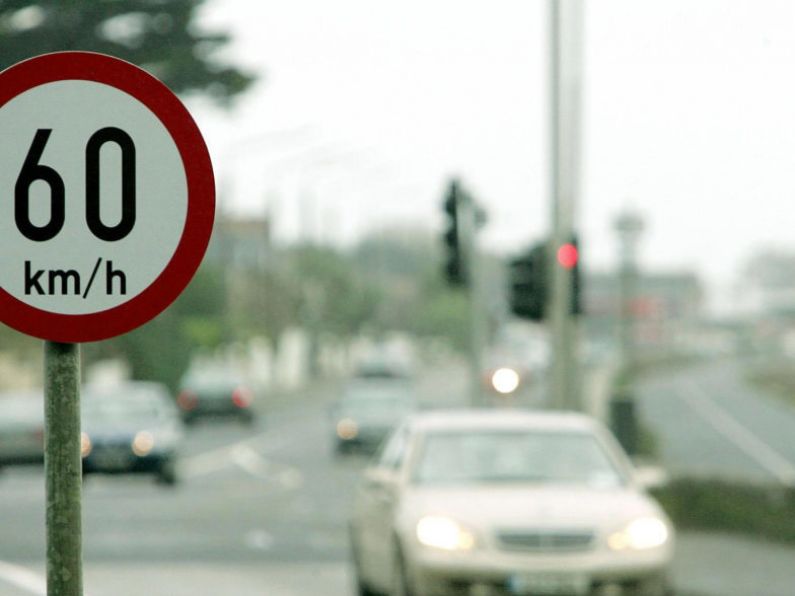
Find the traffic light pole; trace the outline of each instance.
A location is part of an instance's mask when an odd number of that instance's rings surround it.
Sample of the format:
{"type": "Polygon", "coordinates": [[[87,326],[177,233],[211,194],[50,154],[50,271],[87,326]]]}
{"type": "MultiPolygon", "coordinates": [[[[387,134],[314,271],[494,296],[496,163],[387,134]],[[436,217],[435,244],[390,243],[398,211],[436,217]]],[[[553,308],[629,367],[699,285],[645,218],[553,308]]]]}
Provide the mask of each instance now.
{"type": "Polygon", "coordinates": [[[47,593],[51,596],[82,596],[82,533],[81,506],[82,472],[80,436],[79,371],[79,344],[45,341],[45,456],[47,593]]]}
{"type": "Polygon", "coordinates": [[[573,270],[559,265],[557,252],[573,235],[574,208],[578,191],[579,157],[580,59],[582,6],[581,0],[550,0],[550,186],[552,213],[552,235],[547,260],[552,274],[548,308],[552,348],[551,394],[553,408],[582,410],[580,394],[580,373],[577,360],[577,346],[578,332],[576,318],[571,314],[573,270]]]}
{"type": "Polygon", "coordinates": [[[470,323],[471,327],[470,352],[470,405],[475,407],[484,405],[483,392],[483,350],[487,331],[486,326],[487,322],[484,304],[482,265],[476,239],[477,226],[475,206],[472,200],[468,197],[459,204],[462,227],[460,240],[462,245],[462,253],[467,264],[468,288],[470,299],[470,323]]]}

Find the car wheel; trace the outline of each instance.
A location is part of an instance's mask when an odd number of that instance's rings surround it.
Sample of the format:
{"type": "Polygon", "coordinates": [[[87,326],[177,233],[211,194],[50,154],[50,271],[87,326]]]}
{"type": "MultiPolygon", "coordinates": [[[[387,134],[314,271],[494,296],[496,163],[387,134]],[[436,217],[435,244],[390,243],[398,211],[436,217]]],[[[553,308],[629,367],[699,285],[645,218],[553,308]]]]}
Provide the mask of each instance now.
{"type": "Polygon", "coordinates": [[[632,596],[674,596],[674,591],[666,578],[658,577],[641,582],[631,593],[632,596]]]}
{"type": "Polygon", "coordinates": [[[400,546],[396,543],[394,547],[391,583],[391,588],[388,596],[420,596],[411,588],[404,559],[400,546]]]}
{"type": "Polygon", "coordinates": [[[364,579],[361,567],[359,549],[356,543],[352,526],[349,530],[351,549],[351,555],[354,574],[354,578],[355,594],[358,596],[378,596],[377,592],[371,589],[364,579]]]}
{"type": "Polygon", "coordinates": [[[162,463],[157,473],[157,481],[161,484],[168,486],[175,486],[177,482],[176,466],[173,460],[169,459],[162,463]]]}

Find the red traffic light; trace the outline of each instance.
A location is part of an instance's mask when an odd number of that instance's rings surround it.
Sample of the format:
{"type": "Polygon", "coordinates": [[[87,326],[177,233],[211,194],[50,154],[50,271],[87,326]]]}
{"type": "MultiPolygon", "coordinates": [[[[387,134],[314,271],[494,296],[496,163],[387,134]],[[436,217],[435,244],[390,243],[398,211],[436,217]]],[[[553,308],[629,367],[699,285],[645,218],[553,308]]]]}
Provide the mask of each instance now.
{"type": "Polygon", "coordinates": [[[578,261],[579,255],[578,248],[572,243],[565,243],[557,250],[557,262],[563,267],[567,269],[571,269],[575,267],[578,261]]]}

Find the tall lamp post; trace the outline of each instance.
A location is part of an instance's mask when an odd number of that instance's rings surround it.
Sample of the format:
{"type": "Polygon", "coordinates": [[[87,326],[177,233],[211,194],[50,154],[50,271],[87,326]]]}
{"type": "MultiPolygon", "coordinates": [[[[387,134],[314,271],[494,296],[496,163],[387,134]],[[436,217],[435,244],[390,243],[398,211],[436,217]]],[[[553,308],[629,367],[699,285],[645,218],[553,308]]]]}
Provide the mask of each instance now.
{"type": "Polygon", "coordinates": [[[633,308],[637,282],[637,245],[644,226],[641,216],[632,210],[626,209],[615,218],[614,229],[619,239],[619,267],[618,271],[619,289],[619,310],[620,378],[611,401],[611,425],[619,441],[630,455],[637,455],[639,448],[639,435],[632,384],[635,365],[634,353],[635,345],[634,315],[633,308]]]}
{"type": "Polygon", "coordinates": [[[637,247],[640,236],[644,229],[644,222],[639,214],[628,209],[618,215],[614,223],[614,229],[617,234],[619,242],[619,300],[620,304],[619,325],[620,360],[622,369],[625,374],[631,374],[634,363],[634,319],[633,304],[636,292],[637,278],[637,247]]]}

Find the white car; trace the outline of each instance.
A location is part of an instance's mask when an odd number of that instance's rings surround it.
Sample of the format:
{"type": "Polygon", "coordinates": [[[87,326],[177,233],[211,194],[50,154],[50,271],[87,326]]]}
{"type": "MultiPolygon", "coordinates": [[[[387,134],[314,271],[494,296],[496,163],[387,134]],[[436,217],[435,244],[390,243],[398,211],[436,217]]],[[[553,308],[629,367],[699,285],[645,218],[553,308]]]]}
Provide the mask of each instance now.
{"type": "Polygon", "coordinates": [[[502,409],[423,413],[410,418],[389,437],[372,467],[367,469],[357,493],[351,528],[352,552],[359,594],[387,593],[393,596],[610,594],[659,595],[671,593],[666,576],[673,552],[673,527],[659,505],[644,491],[627,457],[607,430],[588,417],[572,413],[534,412],[502,409]]]}

